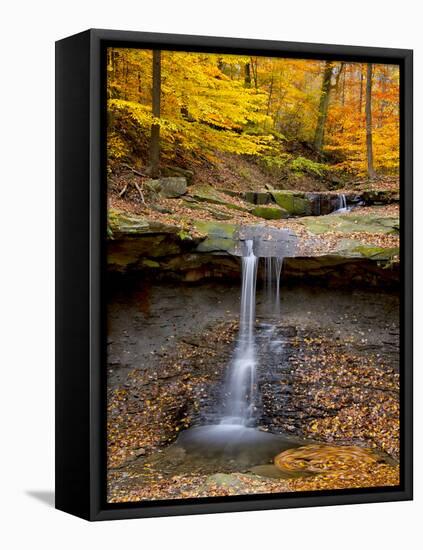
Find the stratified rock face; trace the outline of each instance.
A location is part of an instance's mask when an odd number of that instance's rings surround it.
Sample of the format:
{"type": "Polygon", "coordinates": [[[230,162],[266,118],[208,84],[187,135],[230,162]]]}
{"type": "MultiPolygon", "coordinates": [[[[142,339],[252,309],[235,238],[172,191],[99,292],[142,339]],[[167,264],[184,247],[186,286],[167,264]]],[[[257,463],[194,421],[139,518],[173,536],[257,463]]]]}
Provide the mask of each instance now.
{"type": "Polygon", "coordinates": [[[267,220],[278,219],[289,218],[289,213],[285,209],[278,206],[258,206],[253,209],[251,213],[256,216],[267,220]]]}
{"type": "Polygon", "coordinates": [[[368,191],[364,191],[361,195],[362,200],[367,204],[371,205],[374,204],[388,204],[400,201],[399,200],[399,191],[379,190],[370,190],[368,191]]]}
{"type": "Polygon", "coordinates": [[[377,261],[376,257],[366,259],[358,254],[345,255],[340,251],[330,254],[312,257],[301,257],[285,258],[283,268],[283,276],[285,281],[306,281],[310,283],[318,283],[324,286],[341,287],[348,285],[371,287],[395,288],[399,285],[400,272],[398,263],[393,264],[383,260],[377,261]]]}
{"type": "MultiPolygon", "coordinates": [[[[263,223],[242,226],[214,221],[196,220],[189,231],[185,228],[111,210],[109,214],[108,269],[113,272],[143,271],[157,277],[174,279],[190,282],[216,278],[237,278],[240,274],[240,262],[238,256],[242,255],[242,244],[247,239],[254,240],[254,253],[260,257],[284,257],[284,277],[298,279],[322,280],[326,283],[345,284],[349,281],[367,285],[376,285],[381,281],[396,284],[399,278],[398,260],[399,248],[375,246],[347,236],[357,233],[376,234],[397,234],[399,230],[398,218],[371,215],[339,214],[316,217],[299,217],[295,223],[306,227],[309,234],[300,238],[291,230],[272,227],[263,223]],[[332,246],[326,251],[314,247],[315,235],[323,236],[327,233],[332,246]],[[333,234],[338,234],[338,239],[333,247],[333,234]],[[304,240],[306,247],[297,246],[304,240]],[[339,234],[346,234],[342,239],[339,234]]],[[[259,208],[268,210],[281,207],[260,206],[259,208]]]]}
{"type": "Polygon", "coordinates": [[[187,192],[187,181],[185,177],[163,177],[158,180],[158,188],[160,195],[166,198],[177,198],[183,195],[187,192]]]}

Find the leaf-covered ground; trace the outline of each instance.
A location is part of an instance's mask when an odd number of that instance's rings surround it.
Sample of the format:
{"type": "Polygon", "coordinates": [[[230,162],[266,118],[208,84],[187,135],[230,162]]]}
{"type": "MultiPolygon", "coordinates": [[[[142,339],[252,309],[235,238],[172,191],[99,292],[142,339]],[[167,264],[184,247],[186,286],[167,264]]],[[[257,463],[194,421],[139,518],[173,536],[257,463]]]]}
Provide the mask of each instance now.
{"type": "MultiPolygon", "coordinates": [[[[254,216],[251,212],[253,205],[235,196],[229,196],[216,188],[213,192],[215,197],[223,203],[219,204],[197,201],[191,196],[192,190],[189,186],[187,195],[180,198],[167,199],[157,195],[150,197],[146,193],[146,204],[143,204],[135,187],[130,185],[128,193],[125,197],[119,197],[119,190],[132,181],[139,181],[138,175],[125,173],[125,174],[111,178],[110,187],[112,191],[109,195],[109,206],[115,210],[138,215],[150,220],[183,227],[184,231],[195,234],[195,221],[221,221],[241,226],[259,224],[284,229],[291,229],[299,238],[299,255],[322,255],[332,253],[339,249],[346,238],[358,241],[361,245],[391,249],[399,248],[399,233],[394,231],[386,232],[375,231],[372,226],[360,228],[360,218],[366,219],[370,217],[399,219],[399,207],[397,203],[378,206],[357,207],[339,216],[330,215],[330,220],[339,219],[339,228],[335,222],[322,233],[313,232],[313,223],[327,216],[273,220],[267,220],[254,216]],[[351,218],[351,224],[345,228],[340,227],[347,219],[351,218]]],[[[377,180],[381,186],[374,184],[378,189],[397,190],[398,182],[389,178],[377,180]]],[[[356,182],[356,188],[352,187],[351,192],[357,192],[367,185],[364,180],[356,182]]],[[[394,261],[398,260],[398,254],[394,254],[394,261]]]]}
{"type": "Polygon", "coordinates": [[[230,359],[235,325],[235,321],[228,324],[215,324],[212,331],[206,331],[198,338],[192,337],[179,341],[175,348],[171,342],[168,348],[156,353],[161,355],[153,369],[134,369],[130,371],[124,384],[118,387],[110,388],[108,394],[108,468],[117,468],[164,445],[174,441],[180,430],[189,426],[197,415],[203,398],[211,391],[210,386],[218,384],[222,380],[227,363],[230,359]],[[204,339],[211,344],[204,346],[204,339]]]}
{"type": "MultiPolygon", "coordinates": [[[[381,461],[370,463],[358,461],[350,468],[291,478],[275,478],[247,468],[243,471],[210,467],[202,464],[193,465],[181,451],[171,446],[180,431],[201,421],[201,411],[214,404],[230,360],[237,329],[237,319],[211,323],[205,332],[174,339],[154,353],[151,369],[132,369],[124,384],[110,386],[109,390],[108,435],[109,480],[108,491],[111,502],[267,493],[397,485],[399,481],[399,411],[398,326],[395,320],[395,300],[381,297],[365,306],[366,295],[351,308],[346,298],[334,309],[333,320],[330,311],[313,312],[310,299],[310,311],[290,312],[292,305],[287,304],[275,338],[284,338],[283,351],[280,356],[274,355],[271,378],[262,370],[259,374],[263,410],[260,422],[262,429],[291,435],[332,446],[355,446],[376,451],[381,461]],[[306,322],[303,318],[314,316],[315,321],[306,322]]],[[[322,453],[321,462],[332,459],[322,453]]]]}

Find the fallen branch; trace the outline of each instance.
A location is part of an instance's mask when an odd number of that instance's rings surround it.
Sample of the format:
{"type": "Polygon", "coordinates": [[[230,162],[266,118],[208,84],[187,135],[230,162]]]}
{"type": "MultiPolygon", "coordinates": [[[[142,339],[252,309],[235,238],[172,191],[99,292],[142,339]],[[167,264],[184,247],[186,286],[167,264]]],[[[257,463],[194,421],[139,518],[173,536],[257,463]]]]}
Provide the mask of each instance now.
{"type": "Polygon", "coordinates": [[[147,177],[147,174],[140,172],[136,170],[130,166],[126,164],[122,164],[122,166],[128,169],[134,173],[135,174],[141,177],[147,177]]]}
{"type": "Polygon", "coordinates": [[[127,189],[128,185],[128,183],[126,183],[123,188],[119,193],[119,197],[122,197],[125,193],[127,189]]]}
{"type": "Polygon", "coordinates": [[[137,182],[133,182],[136,188],[140,195],[142,203],[146,206],[147,206],[145,202],[143,192],[141,188],[137,182]]]}

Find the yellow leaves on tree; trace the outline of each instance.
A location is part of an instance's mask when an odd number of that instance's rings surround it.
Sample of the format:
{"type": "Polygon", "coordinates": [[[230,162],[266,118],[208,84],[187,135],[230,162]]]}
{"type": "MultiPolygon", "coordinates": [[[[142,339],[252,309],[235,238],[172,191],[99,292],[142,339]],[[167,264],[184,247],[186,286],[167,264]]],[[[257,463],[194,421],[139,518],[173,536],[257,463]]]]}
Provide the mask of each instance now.
{"type": "MultiPolygon", "coordinates": [[[[322,122],[322,84],[327,64],[323,61],[166,51],[161,51],[161,106],[160,119],[152,117],[152,51],[121,48],[108,48],[108,67],[109,157],[119,158],[128,154],[126,130],[114,124],[114,115],[123,115],[135,125],[140,136],[148,140],[152,124],[160,125],[161,153],[168,157],[175,157],[178,151],[198,152],[211,158],[218,151],[240,154],[270,156],[276,160],[286,155],[280,144],[285,140],[314,143],[317,125],[322,122]]],[[[352,173],[366,173],[366,64],[333,62],[327,104],[323,118],[323,138],[321,151],[330,163],[352,173]]],[[[398,170],[399,156],[399,71],[396,65],[373,65],[372,82],[372,130],[374,167],[377,173],[394,173],[398,170]]]]}
{"type": "MultiPolygon", "coordinates": [[[[197,150],[213,152],[217,150],[245,154],[257,154],[265,148],[273,136],[261,133],[260,128],[265,122],[272,126],[272,119],[265,112],[267,94],[243,87],[243,82],[231,78],[219,69],[219,56],[215,55],[178,52],[162,52],[162,111],[160,119],[154,121],[151,112],[151,69],[151,52],[127,50],[119,50],[119,55],[125,57],[119,61],[124,68],[116,69],[110,60],[109,97],[109,111],[124,110],[139,126],[146,134],[153,122],[160,125],[164,148],[177,144],[187,150],[197,150]]],[[[241,58],[225,56],[225,63],[231,62],[238,66],[241,58]]]]}

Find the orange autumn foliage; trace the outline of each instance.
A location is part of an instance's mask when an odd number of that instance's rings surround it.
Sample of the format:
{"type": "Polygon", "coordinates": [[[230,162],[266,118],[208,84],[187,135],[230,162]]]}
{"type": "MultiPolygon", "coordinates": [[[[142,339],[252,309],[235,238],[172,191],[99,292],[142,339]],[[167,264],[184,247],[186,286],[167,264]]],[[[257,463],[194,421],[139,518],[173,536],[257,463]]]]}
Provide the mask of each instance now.
{"type": "MultiPolygon", "coordinates": [[[[141,138],[148,140],[151,124],[159,124],[162,154],[169,159],[185,153],[200,154],[213,160],[215,152],[257,156],[274,159],[276,163],[292,162],[296,159],[285,152],[284,142],[306,142],[312,146],[319,112],[325,61],[201,53],[162,51],[161,106],[161,117],[156,121],[151,112],[152,50],[114,48],[108,50],[108,97],[109,127],[108,138],[110,159],[129,156],[131,146],[128,128],[117,122],[120,116],[130,120],[141,138]]],[[[365,64],[334,62],[327,114],[325,120],[321,162],[352,174],[366,174],[366,136],[365,103],[366,73],[365,64]]],[[[399,158],[399,69],[397,65],[373,65],[372,90],[373,151],[375,171],[379,174],[394,174],[398,172],[399,158]]]]}

